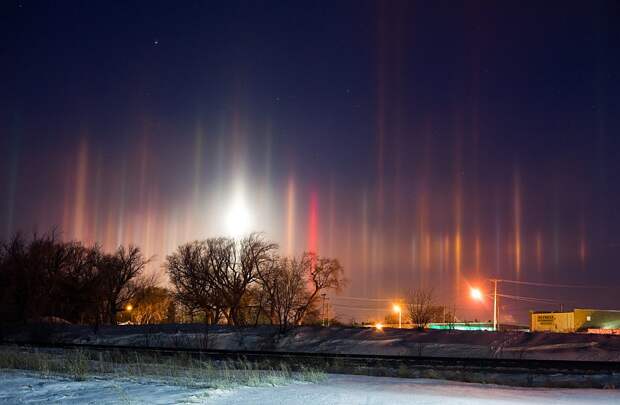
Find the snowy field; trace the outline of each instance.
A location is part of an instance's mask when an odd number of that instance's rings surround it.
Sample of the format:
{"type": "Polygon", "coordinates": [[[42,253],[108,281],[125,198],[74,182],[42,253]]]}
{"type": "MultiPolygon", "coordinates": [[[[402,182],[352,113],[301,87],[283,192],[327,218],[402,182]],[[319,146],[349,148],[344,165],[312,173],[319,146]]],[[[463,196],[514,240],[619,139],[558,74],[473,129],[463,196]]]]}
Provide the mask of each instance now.
{"type": "Polygon", "coordinates": [[[620,404],[620,390],[565,389],[543,389],[511,388],[489,385],[460,383],[436,380],[337,375],[329,375],[327,381],[319,383],[296,383],[275,387],[242,387],[229,390],[213,389],[197,389],[163,384],[149,379],[132,380],[126,379],[90,379],[82,381],[60,378],[46,378],[22,371],[0,371],[0,403],[13,404],[55,403],[64,404],[189,404],[201,403],[210,404],[286,404],[357,405],[387,404],[391,405],[406,404],[547,404],[620,404]]]}
{"type": "Polygon", "coordinates": [[[141,326],[102,326],[96,333],[91,327],[76,325],[32,325],[26,328],[4,331],[4,341],[17,343],[30,341],[63,343],[199,349],[302,352],[453,357],[499,358],[611,361],[620,361],[620,336],[606,335],[510,332],[452,331],[397,329],[386,329],[379,331],[372,328],[334,327],[329,328],[311,327],[298,327],[281,334],[277,328],[266,326],[237,328],[218,325],[208,327],[197,324],[168,324],[141,326]]]}

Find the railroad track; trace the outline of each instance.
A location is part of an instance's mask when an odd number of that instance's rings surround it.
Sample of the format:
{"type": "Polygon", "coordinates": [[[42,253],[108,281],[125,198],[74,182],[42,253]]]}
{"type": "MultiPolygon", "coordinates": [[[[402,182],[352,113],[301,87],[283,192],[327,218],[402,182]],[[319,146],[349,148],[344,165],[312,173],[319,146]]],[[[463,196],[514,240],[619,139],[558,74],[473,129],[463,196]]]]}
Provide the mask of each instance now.
{"type": "Polygon", "coordinates": [[[148,353],[160,356],[172,356],[181,354],[197,358],[217,360],[245,360],[258,363],[286,363],[294,368],[302,366],[316,366],[331,372],[365,370],[374,375],[373,370],[391,375],[390,370],[408,370],[415,371],[434,370],[460,372],[515,374],[519,373],[534,374],[553,374],[585,376],[590,375],[617,375],[620,379],[620,362],[604,361],[575,361],[485,358],[407,356],[393,355],[296,352],[268,351],[241,351],[156,347],[67,343],[30,342],[13,344],[18,346],[54,349],[79,349],[86,350],[148,353]]]}

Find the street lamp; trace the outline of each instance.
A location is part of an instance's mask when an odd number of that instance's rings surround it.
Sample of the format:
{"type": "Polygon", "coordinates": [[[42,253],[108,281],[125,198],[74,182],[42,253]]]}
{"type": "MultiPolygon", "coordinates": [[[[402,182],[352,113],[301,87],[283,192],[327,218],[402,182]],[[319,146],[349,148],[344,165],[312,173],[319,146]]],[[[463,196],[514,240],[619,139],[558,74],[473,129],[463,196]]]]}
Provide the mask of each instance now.
{"type": "Polygon", "coordinates": [[[398,313],[399,317],[399,329],[402,328],[402,310],[400,306],[401,305],[395,304],[393,306],[393,311],[398,313]]]}
{"type": "Polygon", "coordinates": [[[482,301],[483,299],[483,295],[480,289],[476,288],[471,288],[470,294],[473,299],[477,301],[482,301]]]}
{"type": "MultiPolygon", "coordinates": [[[[498,330],[498,315],[497,296],[498,298],[497,289],[497,282],[500,280],[494,279],[489,280],[494,283],[494,290],[492,295],[493,301],[493,330],[496,331],[498,330]]],[[[470,295],[474,300],[479,301],[483,301],[484,296],[485,296],[479,288],[473,288],[473,286],[470,290],[470,295]]],[[[491,294],[487,294],[488,297],[491,297],[491,294]]]]}
{"type": "Polygon", "coordinates": [[[127,304],[125,308],[125,309],[127,312],[131,312],[133,308],[134,307],[130,304],[127,304]]]}

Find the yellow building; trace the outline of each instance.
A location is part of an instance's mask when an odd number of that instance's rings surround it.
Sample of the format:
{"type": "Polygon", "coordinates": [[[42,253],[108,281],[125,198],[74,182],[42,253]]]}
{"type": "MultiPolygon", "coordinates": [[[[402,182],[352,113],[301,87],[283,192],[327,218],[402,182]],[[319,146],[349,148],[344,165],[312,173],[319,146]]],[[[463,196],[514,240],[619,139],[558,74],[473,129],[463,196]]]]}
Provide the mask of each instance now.
{"type": "Polygon", "coordinates": [[[559,312],[554,311],[550,312],[536,311],[530,311],[530,330],[533,332],[584,332],[605,333],[605,331],[613,332],[620,329],[620,311],[611,310],[579,309],[568,312],[563,311],[559,312]]]}

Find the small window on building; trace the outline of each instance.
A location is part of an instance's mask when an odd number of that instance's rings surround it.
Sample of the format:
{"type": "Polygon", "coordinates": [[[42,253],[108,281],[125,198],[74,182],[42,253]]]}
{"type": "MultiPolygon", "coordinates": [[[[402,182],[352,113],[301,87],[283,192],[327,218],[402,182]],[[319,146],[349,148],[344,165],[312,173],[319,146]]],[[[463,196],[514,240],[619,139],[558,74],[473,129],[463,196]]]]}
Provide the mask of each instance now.
{"type": "Polygon", "coordinates": [[[589,314],[586,318],[587,321],[591,321],[591,317],[589,314]]]}

